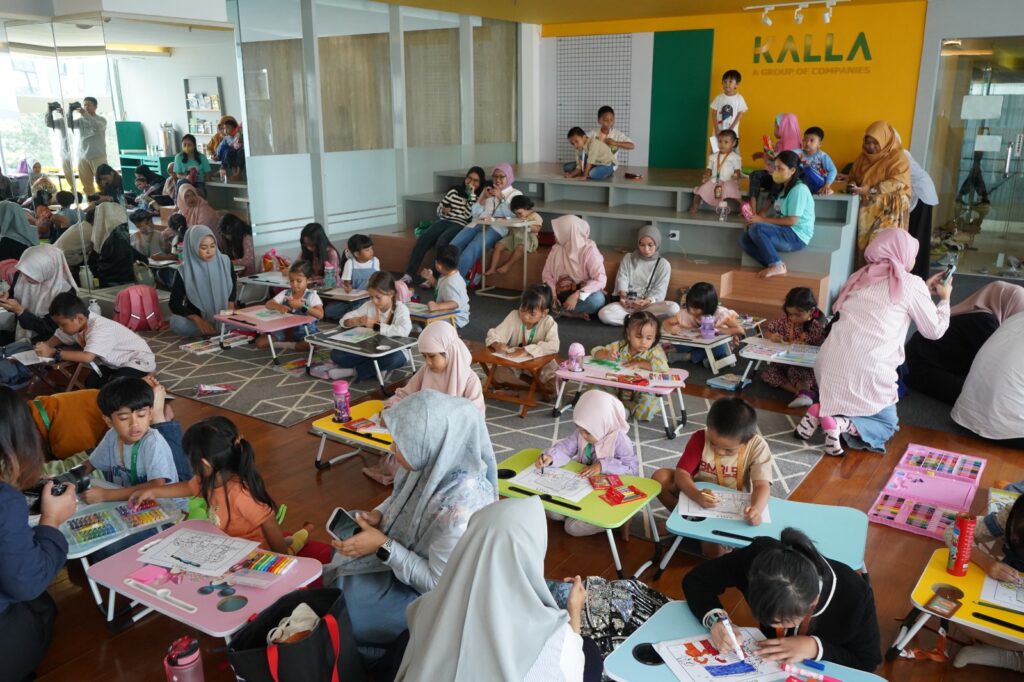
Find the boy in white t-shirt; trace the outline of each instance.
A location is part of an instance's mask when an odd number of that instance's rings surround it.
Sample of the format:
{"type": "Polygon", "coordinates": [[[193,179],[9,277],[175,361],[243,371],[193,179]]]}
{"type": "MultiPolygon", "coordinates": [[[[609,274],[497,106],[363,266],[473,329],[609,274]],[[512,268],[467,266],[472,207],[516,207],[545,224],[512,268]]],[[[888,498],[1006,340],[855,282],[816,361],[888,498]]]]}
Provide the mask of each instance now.
{"type": "MultiPolygon", "coordinates": [[[[275,340],[279,342],[278,347],[286,349],[308,350],[309,346],[304,342],[304,338],[318,331],[317,320],[322,320],[325,314],[322,300],[317,292],[309,287],[314,276],[311,262],[297,259],[291,266],[288,273],[289,287],[281,291],[265,304],[268,309],[279,313],[310,316],[316,319],[303,326],[273,333],[275,340]]],[[[270,340],[266,334],[259,334],[254,345],[258,348],[267,348],[270,340]]]]}
{"type": "Polygon", "coordinates": [[[738,88],[741,81],[741,74],[736,70],[729,69],[723,74],[722,81],[723,92],[715,97],[710,106],[715,113],[714,122],[714,133],[715,137],[723,130],[733,130],[739,137],[739,125],[741,117],[749,109],[742,95],[738,94],[738,88]]]}

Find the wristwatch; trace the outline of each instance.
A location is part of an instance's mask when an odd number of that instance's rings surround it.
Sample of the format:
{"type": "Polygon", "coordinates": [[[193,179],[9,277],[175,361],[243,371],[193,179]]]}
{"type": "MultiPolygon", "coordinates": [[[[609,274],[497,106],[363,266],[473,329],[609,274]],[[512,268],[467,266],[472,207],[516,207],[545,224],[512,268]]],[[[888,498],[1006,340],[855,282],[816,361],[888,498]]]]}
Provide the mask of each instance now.
{"type": "Polygon", "coordinates": [[[60,363],[61,361],[62,352],[59,348],[54,351],[53,360],[54,363],[60,363]]]}
{"type": "Polygon", "coordinates": [[[390,558],[394,541],[390,538],[388,538],[383,545],[380,546],[376,552],[376,557],[383,563],[387,563],[390,558]]]}

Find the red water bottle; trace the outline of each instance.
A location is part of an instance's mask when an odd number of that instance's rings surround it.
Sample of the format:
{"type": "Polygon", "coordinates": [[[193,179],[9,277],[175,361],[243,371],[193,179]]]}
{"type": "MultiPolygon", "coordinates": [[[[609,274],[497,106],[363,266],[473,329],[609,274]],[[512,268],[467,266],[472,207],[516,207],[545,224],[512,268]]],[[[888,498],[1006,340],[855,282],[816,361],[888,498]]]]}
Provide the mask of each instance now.
{"type": "Polygon", "coordinates": [[[351,420],[350,411],[350,402],[348,382],[344,380],[339,380],[332,383],[332,387],[335,409],[333,421],[337,423],[343,423],[351,420]]]}
{"type": "Polygon", "coordinates": [[[168,682],[204,682],[202,658],[198,640],[188,636],[182,636],[172,643],[164,660],[165,671],[168,682]]]}
{"type": "Polygon", "coordinates": [[[952,535],[952,545],[949,551],[949,556],[947,564],[947,573],[959,577],[966,575],[971,556],[976,523],[976,518],[967,514],[959,514],[955,520],[952,535]]]}

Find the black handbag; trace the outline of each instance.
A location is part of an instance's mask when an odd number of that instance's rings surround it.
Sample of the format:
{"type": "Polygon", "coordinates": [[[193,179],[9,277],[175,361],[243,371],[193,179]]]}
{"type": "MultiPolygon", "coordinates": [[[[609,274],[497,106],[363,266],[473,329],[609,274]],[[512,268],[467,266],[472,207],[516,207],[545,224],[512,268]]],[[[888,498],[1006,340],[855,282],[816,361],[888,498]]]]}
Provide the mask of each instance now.
{"type": "Polygon", "coordinates": [[[232,638],[228,650],[228,657],[237,675],[248,682],[365,682],[367,676],[357,647],[343,594],[339,589],[320,588],[294,591],[282,597],[251,620],[232,638]],[[321,618],[310,635],[294,643],[267,645],[266,640],[268,632],[274,628],[301,603],[305,603],[321,618]]]}

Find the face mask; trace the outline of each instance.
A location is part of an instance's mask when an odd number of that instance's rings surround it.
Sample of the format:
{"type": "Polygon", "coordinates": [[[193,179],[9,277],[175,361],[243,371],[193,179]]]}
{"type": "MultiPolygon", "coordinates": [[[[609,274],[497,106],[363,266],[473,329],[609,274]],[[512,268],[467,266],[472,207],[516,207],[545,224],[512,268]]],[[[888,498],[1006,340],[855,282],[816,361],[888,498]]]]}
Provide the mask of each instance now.
{"type": "Polygon", "coordinates": [[[773,181],[777,184],[784,184],[788,179],[785,174],[781,171],[774,171],[772,174],[773,181]]]}

